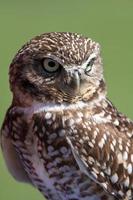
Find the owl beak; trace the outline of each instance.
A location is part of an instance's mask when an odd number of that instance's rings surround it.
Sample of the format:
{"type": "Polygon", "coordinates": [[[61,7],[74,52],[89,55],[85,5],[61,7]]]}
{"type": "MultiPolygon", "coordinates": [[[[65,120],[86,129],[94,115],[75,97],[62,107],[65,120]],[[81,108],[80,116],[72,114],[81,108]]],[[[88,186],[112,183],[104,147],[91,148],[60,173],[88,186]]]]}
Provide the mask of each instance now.
{"type": "Polygon", "coordinates": [[[67,82],[68,89],[70,93],[74,94],[78,94],[80,91],[80,75],[78,71],[79,70],[74,70],[73,73],[72,71],[70,75],[69,73],[69,79],[68,77],[66,84],[67,82]]]}
{"type": "Polygon", "coordinates": [[[60,90],[64,93],[65,93],[70,96],[75,96],[79,95],[77,96],[81,95],[81,75],[79,71],[80,70],[74,69],[75,70],[70,70],[66,69],[68,70],[64,70],[62,75],[60,80],[59,78],[58,80],[58,84],[59,90],[60,90]],[[63,84],[60,84],[61,83],[63,84]]]}
{"type": "Polygon", "coordinates": [[[80,77],[78,71],[75,71],[73,75],[73,84],[76,92],[79,92],[80,90],[80,77]]]}

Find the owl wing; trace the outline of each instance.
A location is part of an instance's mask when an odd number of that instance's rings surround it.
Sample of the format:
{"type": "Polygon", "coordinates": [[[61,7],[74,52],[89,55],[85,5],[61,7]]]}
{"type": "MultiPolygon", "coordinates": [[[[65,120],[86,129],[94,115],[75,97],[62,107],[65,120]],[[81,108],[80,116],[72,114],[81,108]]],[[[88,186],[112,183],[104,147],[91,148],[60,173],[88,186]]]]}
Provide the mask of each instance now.
{"type": "MultiPolygon", "coordinates": [[[[44,145],[42,149],[42,144],[40,144],[40,141],[35,133],[43,130],[41,130],[42,126],[38,124],[38,126],[37,127],[35,121],[36,117],[37,116],[33,113],[25,110],[25,108],[17,107],[15,107],[8,110],[7,115],[7,119],[3,125],[2,132],[1,142],[4,156],[11,174],[18,180],[23,179],[20,181],[28,182],[30,183],[40,190],[47,199],[49,197],[47,196],[48,192],[47,187],[48,183],[51,188],[50,194],[55,197],[53,198],[56,199],[60,199],[60,196],[56,193],[55,189],[52,184],[49,180],[47,171],[45,169],[44,165],[44,161],[42,158],[42,154],[38,153],[43,150],[44,155],[45,153],[45,147],[44,145]],[[9,148],[8,152],[7,148],[9,148]],[[8,158],[5,157],[7,156],[8,158]],[[14,173],[15,170],[15,175],[14,173]]],[[[38,117],[40,123],[40,117],[38,117]]]]}
{"type": "MultiPolygon", "coordinates": [[[[97,123],[92,119],[90,119],[89,122],[85,122],[78,128],[84,130],[85,124],[89,125],[88,126],[88,130],[82,131],[81,135],[67,136],[67,141],[70,146],[73,153],[75,159],[81,171],[85,174],[95,182],[97,183],[105,190],[110,194],[114,195],[119,199],[132,199],[133,197],[133,154],[132,139],[126,133],[124,134],[114,125],[110,123],[102,122],[97,123]]],[[[133,127],[133,122],[131,126],[133,127]]],[[[131,133],[131,128],[130,131],[131,133]]],[[[133,128],[132,130],[133,133],[133,128]]]]}
{"type": "Polygon", "coordinates": [[[0,142],[4,159],[5,159],[6,164],[9,171],[12,175],[17,181],[31,183],[31,181],[28,176],[22,165],[22,163],[18,155],[12,142],[11,134],[12,130],[11,125],[11,119],[10,109],[12,108],[9,108],[6,114],[6,116],[1,129],[0,140],[0,142]]]}

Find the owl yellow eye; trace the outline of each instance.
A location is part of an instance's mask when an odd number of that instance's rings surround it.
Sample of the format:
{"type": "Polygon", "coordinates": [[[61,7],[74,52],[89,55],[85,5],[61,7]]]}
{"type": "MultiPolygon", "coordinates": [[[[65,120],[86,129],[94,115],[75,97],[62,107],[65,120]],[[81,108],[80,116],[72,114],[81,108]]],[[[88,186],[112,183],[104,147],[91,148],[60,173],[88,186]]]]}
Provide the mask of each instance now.
{"type": "Polygon", "coordinates": [[[50,58],[45,58],[43,61],[43,67],[47,72],[52,73],[56,72],[59,68],[60,66],[60,64],[56,61],[50,58]]]}
{"type": "Polygon", "coordinates": [[[90,58],[86,66],[85,72],[86,74],[90,72],[92,68],[92,66],[93,66],[96,59],[95,55],[94,57],[90,57],[90,58]]]}

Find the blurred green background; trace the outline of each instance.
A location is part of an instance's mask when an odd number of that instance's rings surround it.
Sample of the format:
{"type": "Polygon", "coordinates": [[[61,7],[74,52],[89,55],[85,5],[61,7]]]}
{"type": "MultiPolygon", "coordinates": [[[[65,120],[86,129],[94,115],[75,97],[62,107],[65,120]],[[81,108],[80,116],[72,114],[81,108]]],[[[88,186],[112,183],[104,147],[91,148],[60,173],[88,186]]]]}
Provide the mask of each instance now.
{"type": "MultiPolygon", "coordinates": [[[[39,1],[31,0],[11,0],[13,1],[5,0],[0,0],[0,126],[1,124],[6,110],[10,104],[11,100],[11,94],[9,90],[8,79],[8,67],[13,57],[20,47],[27,41],[34,36],[44,32],[57,31],[63,31],[78,32],[90,37],[97,41],[101,44],[105,75],[108,87],[108,96],[119,109],[133,119],[133,43],[133,0],[127,0],[69,0],[65,1],[59,0],[37,0],[39,1]]],[[[7,171],[1,153],[0,154],[0,200],[7,200],[11,199],[16,200],[30,199],[33,200],[43,200],[43,197],[34,189],[32,187],[25,184],[21,184],[14,181],[7,171]]]]}

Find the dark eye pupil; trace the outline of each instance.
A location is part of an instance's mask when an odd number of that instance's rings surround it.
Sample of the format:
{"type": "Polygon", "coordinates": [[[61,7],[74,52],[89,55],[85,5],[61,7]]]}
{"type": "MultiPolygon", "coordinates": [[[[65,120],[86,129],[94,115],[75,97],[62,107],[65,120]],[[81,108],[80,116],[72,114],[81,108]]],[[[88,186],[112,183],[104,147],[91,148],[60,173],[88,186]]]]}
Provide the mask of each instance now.
{"type": "Polygon", "coordinates": [[[55,67],[55,62],[53,61],[49,61],[48,63],[49,67],[55,67]]]}
{"type": "Polygon", "coordinates": [[[88,66],[92,66],[94,64],[95,58],[92,58],[88,64],[86,65],[88,66]]]}

